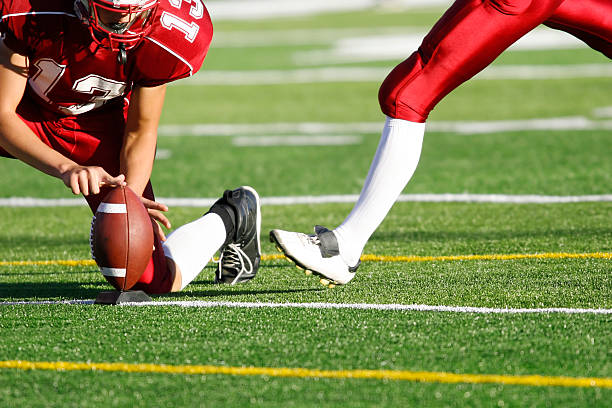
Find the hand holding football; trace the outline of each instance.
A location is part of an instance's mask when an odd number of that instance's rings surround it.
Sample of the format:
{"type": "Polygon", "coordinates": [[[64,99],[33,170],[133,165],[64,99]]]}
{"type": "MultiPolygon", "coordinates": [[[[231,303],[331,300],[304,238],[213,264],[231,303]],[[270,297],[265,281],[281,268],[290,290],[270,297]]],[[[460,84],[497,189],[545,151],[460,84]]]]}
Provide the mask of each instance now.
{"type": "Polygon", "coordinates": [[[92,256],[104,276],[110,284],[120,291],[128,290],[136,284],[144,271],[151,257],[154,244],[152,222],[146,209],[137,195],[128,187],[121,186],[112,189],[105,197],[98,207],[92,221],[90,240],[92,256]]]}

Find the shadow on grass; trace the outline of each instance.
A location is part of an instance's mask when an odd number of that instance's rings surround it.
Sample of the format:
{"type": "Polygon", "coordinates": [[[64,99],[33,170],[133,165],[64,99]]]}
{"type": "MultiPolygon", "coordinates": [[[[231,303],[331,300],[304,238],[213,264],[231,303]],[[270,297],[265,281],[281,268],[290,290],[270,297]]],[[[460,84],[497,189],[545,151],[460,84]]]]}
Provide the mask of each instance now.
{"type": "Polygon", "coordinates": [[[100,291],[111,290],[111,287],[103,282],[88,281],[86,282],[27,282],[5,283],[0,284],[0,301],[13,301],[37,299],[90,299],[95,298],[100,291]]]}
{"type": "Polygon", "coordinates": [[[214,284],[216,286],[220,288],[217,290],[198,290],[186,292],[179,292],[160,295],[155,295],[155,299],[173,299],[189,297],[222,297],[233,296],[256,295],[279,294],[315,292],[324,291],[326,288],[320,288],[284,289],[276,289],[272,290],[268,289],[255,290],[236,290],[232,287],[225,285],[221,286],[214,284]]]}
{"type": "Polygon", "coordinates": [[[72,234],[46,235],[36,234],[36,231],[31,234],[18,234],[9,236],[0,235],[0,247],[5,247],[9,248],[14,246],[23,247],[61,248],[72,247],[76,248],[83,247],[88,247],[88,235],[72,234]]]}
{"type": "Polygon", "coordinates": [[[516,240],[523,240],[527,239],[534,240],[551,239],[555,241],[562,239],[569,239],[577,241],[587,241],[596,237],[608,237],[612,236],[612,230],[609,228],[578,228],[574,229],[538,229],[521,231],[515,230],[498,230],[480,231],[476,229],[472,231],[461,230],[459,231],[446,231],[442,230],[434,231],[377,231],[370,241],[391,242],[419,242],[423,243],[434,242],[458,243],[469,242],[508,242],[516,240]]]}
{"type": "MultiPolygon", "coordinates": [[[[70,267],[62,268],[45,266],[35,267],[30,266],[26,267],[17,266],[8,270],[0,270],[0,302],[7,301],[18,301],[38,299],[75,299],[80,300],[95,299],[99,292],[113,290],[112,286],[106,283],[97,269],[77,270],[65,270],[70,267]],[[60,276],[72,275],[61,283],[57,281],[60,276]],[[32,282],[28,280],[44,280],[47,275],[51,281],[41,282],[32,282]],[[85,275],[82,281],[75,275],[85,275]],[[3,278],[7,278],[12,282],[2,282],[3,278]],[[93,276],[101,278],[99,280],[92,280],[93,276]],[[19,282],[21,277],[24,282],[19,282]]],[[[256,281],[247,282],[235,286],[214,284],[213,277],[217,266],[211,262],[203,270],[198,280],[194,281],[191,285],[210,286],[211,290],[200,290],[174,293],[154,296],[159,297],[177,298],[194,296],[209,297],[249,295],[299,292],[314,289],[289,289],[285,290],[249,289],[256,281]]],[[[268,269],[286,268],[290,265],[266,264],[261,267],[258,277],[268,269]]],[[[258,284],[257,289],[262,287],[258,284]]]]}
{"type": "MultiPolygon", "coordinates": [[[[81,275],[86,274],[91,272],[87,271],[59,271],[55,270],[49,271],[50,270],[44,271],[36,271],[28,270],[24,272],[8,272],[0,271],[0,277],[8,277],[15,276],[26,277],[31,276],[52,275],[81,275]]],[[[90,273],[100,273],[97,271],[93,271],[90,273]]]]}
{"type": "MultiPolygon", "coordinates": [[[[105,282],[89,281],[87,282],[46,282],[0,283],[0,302],[13,301],[22,301],[40,299],[50,299],[57,300],[61,299],[78,300],[84,300],[95,299],[100,292],[114,290],[111,286],[105,282]]],[[[233,286],[216,284],[212,281],[201,281],[196,284],[210,285],[211,289],[172,293],[160,295],[151,295],[155,299],[176,299],[196,297],[211,298],[233,296],[278,294],[287,293],[313,292],[325,290],[321,288],[283,289],[268,289],[248,288],[249,283],[241,284],[240,289],[235,290],[239,287],[233,286]]]]}

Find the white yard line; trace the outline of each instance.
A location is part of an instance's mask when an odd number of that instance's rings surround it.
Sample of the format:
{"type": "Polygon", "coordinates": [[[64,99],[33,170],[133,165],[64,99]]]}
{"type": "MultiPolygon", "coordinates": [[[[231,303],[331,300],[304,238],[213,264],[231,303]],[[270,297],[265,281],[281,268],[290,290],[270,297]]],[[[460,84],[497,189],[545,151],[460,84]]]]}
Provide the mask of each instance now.
{"type": "MultiPolygon", "coordinates": [[[[297,133],[303,135],[323,135],[327,143],[345,143],[352,140],[346,133],[364,134],[380,132],[382,122],[341,123],[294,123],[166,125],[160,126],[159,133],[163,136],[241,136],[236,138],[238,144],[245,145],[249,143],[253,145],[268,143],[272,139],[279,143],[277,138],[270,139],[271,135],[285,135],[289,133],[297,133]],[[337,136],[337,141],[328,141],[337,136]],[[251,143],[245,139],[254,139],[251,143]]],[[[597,121],[580,117],[569,117],[520,120],[474,122],[432,122],[427,125],[427,132],[452,132],[462,134],[490,133],[508,131],[539,130],[563,130],[582,131],[606,129],[612,131],[612,120],[603,120],[597,121]]],[[[484,194],[407,194],[399,197],[398,201],[425,202],[483,202],[487,203],[544,204],[584,202],[612,202],[612,194],[598,195],[564,196],[484,194]]],[[[358,195],[328,195],[318,196],[262,197],[262,205],[280,205],[338,203],[354,203],[357,199],[358,195]]],[[[50,199],[31,197],[0,198],[0,207],[69,207],[86,205],[82,198],[72,198],[50,199]]],[[[207,207],[213,204],[218,198],[158,198],[159,201],[171,206],[207,207]]],[[[597,111],[598,115],[606,117],[611,109],[607,107],[597,111]]],[[[310,136],[315,138],[315,142],[322,143],[316,136],[310,136]]]]}
{"type": "Polygon", "coordinates": [[[310,0],[306,1],[300,0],[242,0],[224,1],[212,0],[206,2],[206,6],[209,11],[213,21],[230,20],[256,20],[260,19],[310,15],[323,13],[360,10],[377,7],[397,7],[405,10],[410,9],[428,7],[448,7],[453,0],[332,0],[310,0]]]}
{"type": "MultiPolygon", "coordinates": [[[[397,201],[402,202],[450,202],[473,203],[522,204],[559,204],[593,202],[612,202],[612,194],[572,196],[520,195],[488,194],[405,194],[400,196],[397,201]]],[[[359,197],[356,193],[347,195],[297,196],[275,197],[261,197],[261,204],[265,206],[282,205],[297,205],[304,204],[308,205],[338,203],[355,203],[359,197]]],[[[77,207],[87,205],[83,198],[70,198],[52,199],[29,197],[11,197],[9,198],[0,198],[0,207],[23,207],[27,208],[38,207],[77,207]]],[[[157,201],[172,207],[208,207],[215,203],[219,198],[172,198],[158,197],[157,201]]]]}
{"type": "Polygon", "coordinates": [[[324,45],[328,46],[343,38],[379,36],[385,35],[398,36],[403,36],[417,34],[423,36],[425,27],[421,26],[377,26],[375,27],[355,27],[283,29],[242,30],[220,31],[215,32],[212,47],[217,48],[235,48],[306,45],[324,45]]]}
{"type": "MultiPolygon", "coordinates": [[[[305,51],[296,51],[293,55],[293,62],[297,65],[309,66],[318,65],[329,65],[345,63],[353,63],[379,61],[395,61],[405,59],[419,47],[426,32],[410,34],[394,35],[385,35],[330,39],[331,48],[305,51]]],[[[507,51],[563,50],[587,48],[586,44],[567,33],[543,27],[531,31],[510,47],[507,51]]]]}
{"type": "Polygon", "coordinates": [[[521,120],[477,121],[448,121],[432,122],[427,124],[427,132],[444,132],[464,134],[475,134],[492,133],[512,131],[559,131],[566,130],[577,131],[600,130],[612,130],[612,120],[594,120],[581,116],[574,117],[540,118],[521,120]]]}
{"type": "MultiPolygon", "coordinates": [[[[159,135],[168,137],[179,136],[194,136],[198,137],[223,136],[242,137],[246,136],[297,135],[326,135],[338,134],[346,136],[350,134],[365,134],[378,133],[382,130],[383,120],[379,122],[333,123],[311,122],[247,124],[215,124],[161,125],[158,130],[159,135]]],[[[438,132],[468,134],[476,134],[515,131],[543,131],[564,130],[579,131],[602,130],[612,130],[612,120],[595,120],[581,116],[574,117],[540,118],[517,120],[477,121],[435,121],[427,123],[426,129],[427,133],[438,132]]]]}
{"type": "Polygon", "coordinates": [[[235,137],[231,140],[233,145],[242,147],[247,146],[260,146],[264,147],[277,146],[326,146],[351,145],[360,144],[363,140],[363,136],[339,135],[284,135],[282,136],[273,136],[251,137],[247,136],[239,137],[235,137]]]}
{"type": "Polygon", "coordinates": [[[309,83],[350,82],[381,82],[388,74],[392,67],[349,67],[345,68],[331,67],[311,68],[285,70],[261,70],[239,71],[224,71],[200,70],[195,76],[176,82],[176,86],[213,85],[234,86],[257,85],[275,85],[309,83]]]}
{"type": "Polygon", "coordinates": [[[156,152],[155,156],[155,160],[166,160],[171,158],[172,156],[172,151],[167,149],[157,149],[156,152]]]}
{"type": "MultiPolygon", "coordinates": [[[[321,65],[345,62],[375,61],[404,59],[419,47],[430,26],[423,26],[393,26],[318,28],[243,30],[217,31],[213,40],[213,48],[239,48],[306,45],[324,45],[326,49],[294,52],[294,62],[306,65],[321,65]]],[[[508,51],[553,50],[587,48],[586,44],[567,33],[545,27],[539,27],[531,32],[511,46],[508,51]]]]}
{"type": "Polygon", "coordinates": [[[602,118],[612,118],[612,106],[605,106],[607,107],[603,107],[594,109],[593,114],[595,117],[602,118]]]}
{"type": "Polygon", "coordinates": [[[604,64],[586,64],[564,65],[497,65],[491,66],[477,75],[474,79],[485,80],[534,80],[557,79],[596,78],[607,78],[612,77],[612,64],[608,63],[604,64]]]}
{"type": "MultiPolygon", "coordinates": [[[[124,306],[170,306],[204,308],[215,308],[219,307],[252,309],[259,308],[286,308],[309,309],[340,309],[363,310],[398,311],[439,312],[487,314],[548,314],[552,313],[567,314],[612,314],[612,309],[574,308],[559,307],[555,308],[499,308],[479,307],[412,304],[408,305],[400,304],[362,304],[322,303],[284,303],[262,302],[188,301],[154,301],[152,302],[130,303],[121,304],[124,306]]],[[[76,305],[93,304],[94,300],[66,300],[62,301],[32,301],[0,302],[0,306],[72,304],[76,305]]]]}
{"type": "MultiPolygon", "coordinates": [[[[392,67],[324,67],[320,68],[308,68],[288,70],[219,71],[203,70],[191,77],[178,82],[174,86],[214,85],[231,86],[260,85],[271,85],[338,82],[381,82],[390,72],[392,67]]],[[[577,64],[575,65],[495,65],[488,68],[476,76],[474,80],[535,80],[589,78],[612,78],[612,64],[577,64]]]]}
{"type": "Polygon", "coordinates": [[[295,134],[308,135],[341,133],[339,134],[354,133],[362,134],[371,133],[378,133],[382,130],[383,119],[379,122],[336,123],[302,122],[292,123],[285,123],[281,122],[273,123],[258,123],[218,124],[211,123],[201,124],[171,124],[159,126],[158,132],[159,136],[235,136],[267,136],[272,135],[295,134]]]}

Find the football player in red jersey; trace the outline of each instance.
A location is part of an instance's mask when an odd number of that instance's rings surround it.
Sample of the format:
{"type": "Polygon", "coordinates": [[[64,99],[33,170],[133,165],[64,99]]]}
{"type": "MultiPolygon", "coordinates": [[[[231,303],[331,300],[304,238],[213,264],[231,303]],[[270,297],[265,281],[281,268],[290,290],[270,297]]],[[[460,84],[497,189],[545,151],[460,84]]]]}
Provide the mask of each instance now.
{"type": "Polygon", "coordinates": [[[190,76],[200,69],[212,38],[212,24],[204,4],[199,0],[0,0],[0,91],[0,155],[16,158],[47,174],[61,179],[74,194],[83,194],[94,213],[109,187],[127,185],[140,196],[156,227],[155,249],[152,259],[137,288],[152,293],[163,293],[181,289],[195,277],[218,249],[222,247],[226,262],[220,263],[218,279],[236,282],[255,275],[259,263],[259,233],[259,200],[254,189],[241,188],[227,194],[202,218],[178,229],[166,240],[158,222],[170,229],[170,224],[164,213],[168,207],[155,202],[150,179],[155,153],[158,127],[167,83],[190,76]]]}
{"type": "Polygon", "coordinates": [[[344,222],[332,231],[316,225],[314,235],[272,229],[270,237],[285,254],[299,266],[320,276],[324,285],[346,284],[354,277],[364,247],[371,235],[383,220],[415,171],[420,155],[426,120],[433,107],[450,92],[485,68],[506,49],[524,35],[541,24],[570,33],[612,59],[612,0],[457,0],[435,25],[424,39],[419,49],[392,71],[380,87],[379,100],[383,112],[387,117],[380,142],[358,201],[344,222]]]}

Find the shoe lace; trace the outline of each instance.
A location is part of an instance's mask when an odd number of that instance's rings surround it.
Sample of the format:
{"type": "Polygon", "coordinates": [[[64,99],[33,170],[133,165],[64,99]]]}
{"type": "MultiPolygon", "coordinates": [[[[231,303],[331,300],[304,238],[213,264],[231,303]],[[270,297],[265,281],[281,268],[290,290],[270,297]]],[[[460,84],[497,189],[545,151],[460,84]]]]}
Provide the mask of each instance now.
{"type": "Polygon", "coordinates": [[[222,251],[218,261],[219,265],[217,271],[219,280],[222,280],[222,273],[223,269],[231,269],[239,271],[231,283],[232,286],[237,283],[242,275],[253,273],[253,265],[250,259],[242,249],[239,244],[231,243],[222,251]]]}
{"type": "Polygon", "coordinates": [[[302,234],[302,239],[306,241],[306,243],[313,245],[320,246],[321,244],[321,242],[318,235],[310,235],[302,234]]]}

